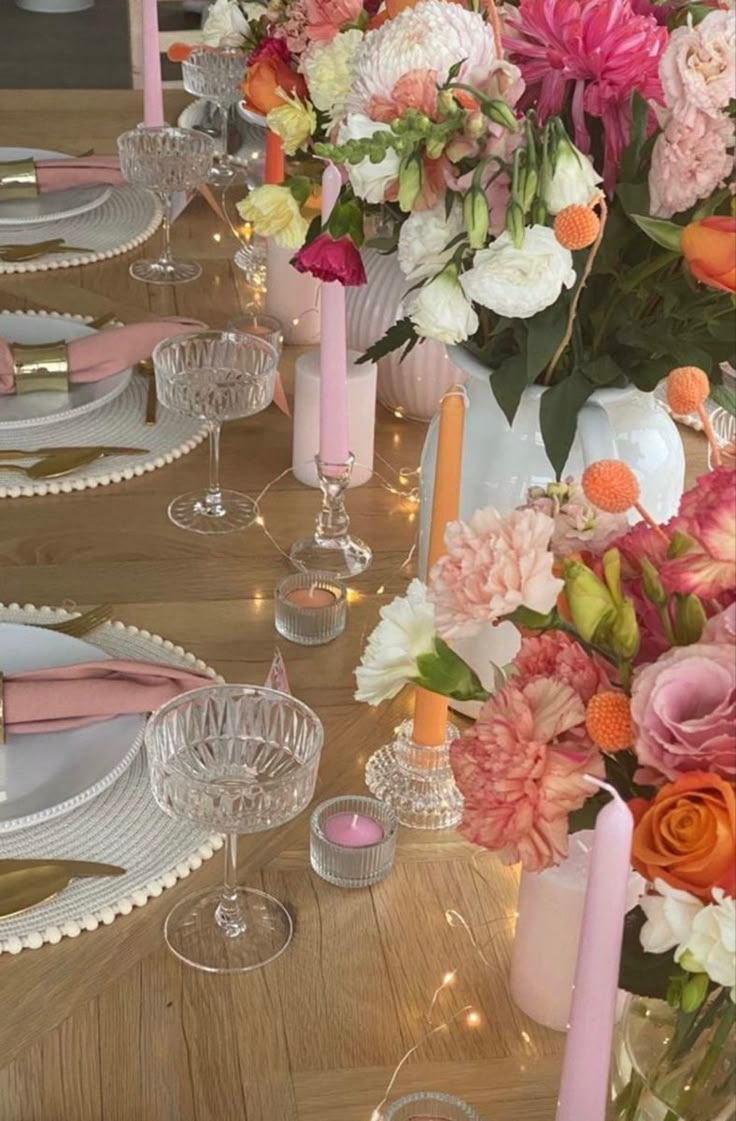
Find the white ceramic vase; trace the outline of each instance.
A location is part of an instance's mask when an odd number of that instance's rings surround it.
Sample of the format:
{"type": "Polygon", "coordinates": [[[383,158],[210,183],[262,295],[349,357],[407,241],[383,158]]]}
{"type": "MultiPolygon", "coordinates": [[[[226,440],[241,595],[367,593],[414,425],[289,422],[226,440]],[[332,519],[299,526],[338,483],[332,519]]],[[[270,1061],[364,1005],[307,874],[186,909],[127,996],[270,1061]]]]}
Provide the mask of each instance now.
{"type": "MultiPolygon", "coordinates": [[[[404,360],[400,361],[400,351],[395,351],[378,361],[377,399],[388,408],[409,418],[426,422],[434,416],[444,393],[452,385],[465,380],[465,372],[455,365],[442,343],[427,339],[416,346],[404,360]]],[[[349,348],[362,353],[382,336],[403,315],[402,302],[409,286],[398,265],[396,254],[383,255],[373,250],[363,250],[363,257],[368,281],[367,285],[346,289],[347,340],[349,348]]]]}

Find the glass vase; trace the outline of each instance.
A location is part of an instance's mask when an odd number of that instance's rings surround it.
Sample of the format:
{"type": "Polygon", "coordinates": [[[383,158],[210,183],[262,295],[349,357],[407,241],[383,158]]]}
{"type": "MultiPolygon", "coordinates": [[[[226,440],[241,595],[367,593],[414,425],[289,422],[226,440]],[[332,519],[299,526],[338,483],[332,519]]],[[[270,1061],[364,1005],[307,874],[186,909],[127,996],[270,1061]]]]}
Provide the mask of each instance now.
{"type": "Polygon", "coordinates": [[[611,1070],[611,1096],[606,1121],[735,1121],[736,1111],[736,1008],[726,989],[714,991],[696,1012],[688,1013],[670,1007],[663,1001],[637,997],[630,998],[626,1011],[616,1030],[611,1070]]]}

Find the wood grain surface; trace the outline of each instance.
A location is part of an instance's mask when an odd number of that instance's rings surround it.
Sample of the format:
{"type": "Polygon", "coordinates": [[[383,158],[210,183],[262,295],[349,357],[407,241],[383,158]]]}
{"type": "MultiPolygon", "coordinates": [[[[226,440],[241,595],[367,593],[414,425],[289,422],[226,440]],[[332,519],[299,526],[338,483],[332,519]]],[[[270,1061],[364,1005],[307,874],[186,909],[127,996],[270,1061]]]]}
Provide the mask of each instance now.
{"type": "MultiPolygon", "coordinates": [[[[109,927],[0,961],[0,1120],[5,1121],[369,1121],[398,1060],[425,1033],[429,1000],[447,970],[458,969],[457,983],[442,994],[439,1011],[447,1018],[466,1003],[479,1009],[481,1025],[471,1030],[462,1019],[424,1043],[397,1080],[396,1093],[438,1088],[465,1097],[489,1121],[553,1121],[563,1038],[528,1021],[510,1002],[506,980],[516,894],[516,874],[488,853],[475,851],[456,835],[401,832],[396,869],[381,886],[353,893],[325,884],[308,869],[308,814],[280,830],[241,840],[241,880],[283,898],[296,917],[295,942],[277,962],[251,976],[208,976],[182,966],[162,944],[163,917],[182,895],[220,879],[218,857],[180,885],[109,927]],[[482,942],[490,967],[481,962],[462,928],[448,926],[445,911],[461,911],[482,942]]],[[[207,470],[204,446],[172,465],[125,484],[62,496],[0,501],[0,601],[43,604],[113,602],[121,619],[156,632],[194,651],[232,681],[263,681],[276,643],[271,599],[274,582],[290,568],[258,527],[219,541],[177,531],[166,518],[170,497],[202,484],[207,470]]],[[[405,703],[375,712],[352,702],[352,671],[381,604],[404,588],[412,567],[405,563],[416,532],[416,508],[375,479],[348,498],[355,531],[374,547],[375,566],[352,585],[348,631],[340,640],[319,649],[282,644],[293,691],[319,712],[327,731],[317,797],[363,789],[363,767],[370,752],[388,739],[405,703]]],[[[96,314],[111,310],[127,321],[165,313],[195,315],[218,327],[247,305],[251,297],[231,259],[238,246],[199,199],[175,223],[174,246],[202,262],[204,277],[174,290],[147,287],[128,277],[129,256],[89,267],[21,277],[0,276],[0,306],[96,314]]],[[[132,92],[3,92],[0,143],[114,152],[116,135],[141,119],[140,95],[132,92]]],[[[290,463],[290,422],[273,407],[265,414],[224,427],[223,482],[254,495],[290,463]]],[[[312,525],[318,495],[287,476],[270,491],[262,508],[270,531],[285,548],[312,525]]],[[[416,467],[425,429],[378,410],[377,469],[394,485],[400,467],[416,467]]],[[[705,462],[704,440],[685,431],[691,479],[705,462]]],[[[187,99],[176,93],[167,95],[170,120],[187,99]]],[[[284,355],[287,388],[295,356],[284,355]]]]}

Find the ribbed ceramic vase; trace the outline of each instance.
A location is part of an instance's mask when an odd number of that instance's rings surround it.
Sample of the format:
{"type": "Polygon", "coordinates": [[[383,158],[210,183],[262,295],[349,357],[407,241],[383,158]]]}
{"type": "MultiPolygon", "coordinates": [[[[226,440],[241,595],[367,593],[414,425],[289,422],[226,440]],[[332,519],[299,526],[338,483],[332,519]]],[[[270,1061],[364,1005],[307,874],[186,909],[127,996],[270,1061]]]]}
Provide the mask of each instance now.
{"type": "MultiPolygon", "coordinates": [[[[465,381],[466,374],[452,361],[443,344],[427,339],[415,347],[404,360],[400,362],[400,351],[395,351],[378,361],[377,399],[389,409],[409,418],[426,422],[434,416],[444,393],[451,385],[465,381]]],[[[402,302],[409,285],[398,266],[396,254],[384,255],[372,250],[363,250],[363,257],[368,281],[367,285],[346,289],[347,338],[348,347],[362,353],[382,336],[403,315],[402,302]]]]}

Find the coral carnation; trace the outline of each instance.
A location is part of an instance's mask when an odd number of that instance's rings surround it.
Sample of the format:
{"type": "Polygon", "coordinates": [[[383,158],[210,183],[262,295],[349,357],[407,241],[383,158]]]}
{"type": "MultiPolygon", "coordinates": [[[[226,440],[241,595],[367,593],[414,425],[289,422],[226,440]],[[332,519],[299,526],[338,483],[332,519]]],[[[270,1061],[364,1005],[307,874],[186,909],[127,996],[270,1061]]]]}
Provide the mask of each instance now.
{"type": "Polygon", "coordinates": [[[610,690],[611,684],[607,662],[595,655],[590,655],[572,638],[563,632],[555,630],[523,638],[520,650],[514,659],[514,664],[523,682],[539,677],[548,677],[568,685],[578,694],[582,704],[587,705],[591,698],[601,690],[610,690]]]}

